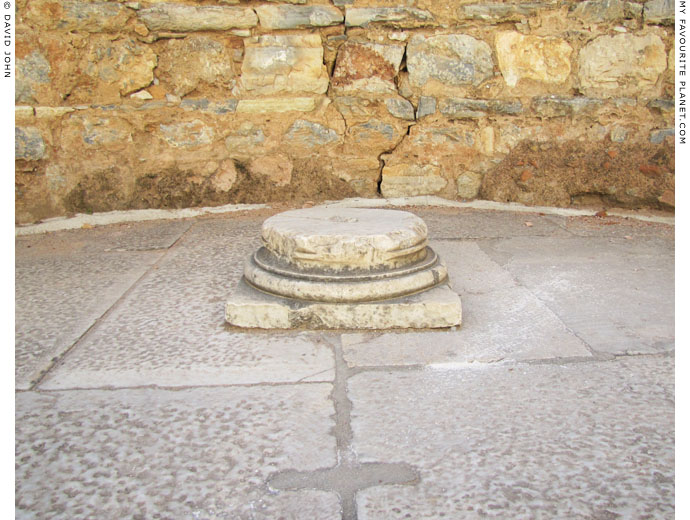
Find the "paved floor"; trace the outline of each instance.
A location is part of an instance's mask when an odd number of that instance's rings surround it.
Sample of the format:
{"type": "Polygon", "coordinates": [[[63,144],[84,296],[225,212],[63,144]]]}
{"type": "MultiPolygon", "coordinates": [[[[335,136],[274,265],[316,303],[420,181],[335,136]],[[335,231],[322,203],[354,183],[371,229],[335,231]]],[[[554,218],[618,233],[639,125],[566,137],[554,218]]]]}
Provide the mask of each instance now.
{"type": "Polygon", "coordinates": [[[448,264],[452,285],[463,299],[464,324],[457,330],[402,332],[313,331],[255,332],[233,329],[223,323],[223,303],[240,274],[243,260],[258,244],[258,230],[271,210],[179,220],[132,223],[16,238],[16,518],[307,519],[485,518],[516,519],[672,519],[674,513],[674,227],[618,218],[572,217],[463,209],[412,209],[428,223],[431,244],[448,264]]]}

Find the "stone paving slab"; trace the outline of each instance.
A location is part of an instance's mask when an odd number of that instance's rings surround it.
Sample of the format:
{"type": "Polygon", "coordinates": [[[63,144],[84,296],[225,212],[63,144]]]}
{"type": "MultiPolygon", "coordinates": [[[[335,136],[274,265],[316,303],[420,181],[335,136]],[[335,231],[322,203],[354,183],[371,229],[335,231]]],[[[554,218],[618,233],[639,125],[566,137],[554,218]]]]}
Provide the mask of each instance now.
{"type": "Polygon", "coordinates": [[[51,252],[33,252],[31,258],[23,258],[18,246],[15,273],[15,383],[17,389],[28,389],[54,361],[58,357],[73,345],[161,256],[161,252],[132,252],[92,253],[71,254],[62,250],[51,252]]]}
{"type": "Polygon", "coordinates": [[[413,207],[406,209],[418,215],[427,223],[429,239],[460,239],[493,238],[520,236],[570,236],[564,228],[566,217],[540,215],[536,213],[519,213],[466,209],[442,208],[422,209],[413,207]]]}
{"type": "Polygon", "coordinates": [[[294,332],[279,334],[263,334],[236,332],[224,323],[224,306],[227,295],[240,277],[245,259],[257,246],[261,220],[210,219],[198,221],[165,257],[109,315],[71,351],[62,364],[49,374],[41,388],[48,389],[138,386],[143,385],[175,386],[255,383],[264,382],[294,382],[302,380],[332,381],[334,362],[331,346],[318,333],[294,332]]]}
{"type": "Polygon", "coordinates": [[[79,391],[46,393],[28,392],[16,394],[16,517],[21,519],[130,518],[220,519],[341,518],[337,494],[320,491],[269,492],[264,482],[274,473],[284,469],[312,470],[333,465],[335,461],[335,438],[331,435],[333,406],[329,398],[331,384],[303,384],[303,385],[191,389],[168,391],[148,389],[104,391],[79,391]]]}
{"type": "Polygon", "coordinates": [[[555,518],[581,519],[602,518],[674,519],[674,365],[672,357],[639,357],[607,362],[556,365],[487,367],[478,369],[362,373],[349,379],[349,395],[352,402],[353,447],[362,463],[378,460],[411,464],[419,470],[421,479],[417,486],[390,486],[370,488],[357,493],[359,520],[410,518],[507,518],[514,519],[555,518]]]}
{"type": "Polygon", "coordinates": [[[520,286],[484,294],[463,294],[463,323],[459,329],[446,331],[408,332],[380,334],[350,333],[342,335],[343,355],[349,366],[383,366],[482,363],[579,357],[590,357],[591,353],[580,339],[569,331],[551,311],[528,291],[520,286]]]}
{"type": "Polygon", "coordinates": [[[482,246],[489,255],[551,309],[560,319],[595,351],[613,354],[632,354],[671,351],[674,347],[674,254],[671,248],[651,247],[645,242],[599,238],[542,239],[537,237],[524,238],[518,237],[482,246]],[[535,248],[539,250],[538,256],[533,253],[535,248]]]}

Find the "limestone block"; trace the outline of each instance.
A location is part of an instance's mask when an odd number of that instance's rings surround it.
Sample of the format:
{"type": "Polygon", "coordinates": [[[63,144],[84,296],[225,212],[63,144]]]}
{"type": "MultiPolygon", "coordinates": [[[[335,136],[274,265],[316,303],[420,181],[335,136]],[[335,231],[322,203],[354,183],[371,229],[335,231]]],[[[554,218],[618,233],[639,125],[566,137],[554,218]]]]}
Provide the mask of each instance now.
{"type": "Polygon", "coordinates": [[[224,160],[219,166],[218,170],[211,176],[210,181],[215,190],[225,192],[230,190],[234,185],[237,179],[237,172],[235,166],[234,161],[230,160],[224,160]]]}
{"type": "Polygon", "coordinates": [[[585,95],[609,97],[639,94],[654,87],[661,73],[666,69],[667,59],[665,47],[660,37],[654,34],[639,35],[625,34],[618,34],[614,36],[600,36],[585,46],[580,52],[578,60],[580,86],[585,95]]]}
{"type": "Polygon", "coordinates": [[[584,21],[597,23],[617,21],[623,19],[625,15],[625,2],[621,0],[586,0],[575,5],[570,14],[572,16],[584,21]]]}
{"type": "Polygon", "coordinates": [[[436,328],[458,326],[462,321],[462,309],[460,297],[445,284],[417,294],[396,299],[362,303],[328,303],[306,302],[277,297],[252,290],[241,280],[228,299],[225,309],[225,318],[228,323],[240,327],[271,329],[283,329],[301,327],[328,329],[359,329],[436,328]]]}
{"type": "Polygon", "coordinates": [[[112,145],[121,146],[128,142],[132,143],[132,133],[128,124],[121,119],[94,117],[72,117],[68,123],[78,124],[81,139],[86,145],[94,147],[108,147],[112,145]]]}
{"type": "Polygon", "coordinates": [[[675,128],[666,128],[664,129],[654,130],[650,133],[649,140],[651,143],[658,144],[663,143],[666,137],[675,137],[675,128]]]}
{"type": "Polygon", "coordinates": [[[472,199],[478,197],[482,179],[482,175],[476,172],[466,171],[457,177],[457,194],[459,198],[468,199],[472,199]]]}
{"type": "Polygon", "coordinates": [[[245,56],[242,66],[241,82],[245,91],[259,95],[285,93],[325,93],[329,84],[329,77],[323,61],[323,49],[320,34],[301,34],[299,35],[266,35],[245,40],[245,56]]]}
{"type": "Polygon", "coordinates": [[[34,107],[26,105],[15,105],[14,111],[15,117],[15,122],[29,120],[34,117],[34,107]]]}
{"type": "Polygon", "coordinates": [[[346,8],[345,24],[349,27],[358,26],[367,26],[371,23],[382,23],[403,28],[411,28],[434,24],[434,18],[431,13],[425,10],[409,7],[376,7],[372,8],[346,8]]]}
{"type": "Polygon", "coordinates": [[[16,63],[15,96],[15,101],[21,103],[31,103],[36,101],[34,96],[37,86],[50,84],[50,79],[51,67],[45,56],[39,50],[34,50],[22,58],[17,58],[16,63]]]}
{"type": "Polygon", "coordinates": [[[239,113],[276,113],[293,111],[306,112],[312,111],[316,108],[318,99],[311,97],[307,98],[303,97],[291,98],[273,98],[251,99],[245,99],[239,100],[236,111],[239,113]]]}
{"type": "MultiPolygon", "coordinates": [[[[287,211],[269,218],[263,223],[261,234],[264,246],[271,252],[290,264],[302,269],[318,268],[333,271],[345,271],[355,269],[373,270],[382,268],[394,269],[414,263],[427,255],[427,227],[423,220],[412,213],[394,210],[316,207],[308,209],[287,211]]],[[[318,279],[319,273],[313,272],[318,279]]]]}
{"type": "Polygon", "coordinates": [[[340,92],[353,92],[357,91],[372,92],[396,92],[395,78],[398,73],[405,50],[403,45],[387,45],[364,42],[347,42],[339,48],[332,81],[333,88],[340,92]]]}
{"type": "Polygon", "coordinates": [[[572,116],[593,113],[604,104],[601,99],[595,99],[584,97],[567,98],[558,96],[541,96],[533,98],[532,103],[532,107],[536,114],[542,117],[549,117],[572,116]]]}
{"type": "Polygon", "coordinates": [[[476,86],[493,76],[493,63],[491,55],[491,49],[487,43],[463,34],[451,34],[435,36],[416,35],[411,38],[407,48],[407,64],[410,82],[413,86],[422,87],[430,80],[436,80],[445,85],[453,86],[464,85],[472,85],[476,86]]]}
{"type": "Polygon", "coordinates": [[[226,147],[231,155],[245,155],[256,151],[258,147],[262,146],[266,140],[266,136],[261,128],[249,122],[245,122],[235,131],[226,137],[225,142],[226,147]]]}
{"type": "Polygon", "coordinates": [[[111,99],[118,94],[124,96],[148,86],[153,80],[153,70],[157,64],[157,57],[149,47],[140,44],[130,37],[113,41],[102,39],[94,41],[83,56],[80,65],[81,69],[88,78],[97,85],[98,91],[92,95],[97,98],[111,99]]]}
{"type": "Polygon", "coordinates": [[[232,61],[222,42],[207,36],[189,36],[183,39],[171,39],[166,42],[159,53],[156,74],[159,79],[169,85],[169,89],[176,95],[183,96],[205,85],[212,85],[229,90],[235,85],[232,61]]]}
{"type": "Polygon", "coordinates": [[[314,122],[301,119],[297,119],[290,127],[284,138],[289,142],[310,148],[324,146],[333,143],[338,142],[340,138],[337,132],[333,129],[314,122]]]}
{"type": "Polygon", "coordinates": [[[436,111],[436,104],[437,106],[436,98],[428,96],[421,96],[419,99],[416,117],[419,119],[435,113],[436,111]]]}
{"type": "Polygon", "coordinates": [[[289,29],[311,27],[320,27],[338,24],[343,22],[343,16],[340,10],[335,7],[326,5],[308,6],[282,5],[277,6],[271,5],[259,5],[254,8],[259,18],[261,26],[266,29],[289,29]]]}
{"type": "Polygon", "coordinates": [[[384,166],[382,173],[381,192],[384,197],[388,198],[424,195],[432,195],[437,193],[445,188],[447,184],[447,180],[440,175],[440,167],[429,165],[422,166],[414,164],[400,164],[393,166],[384,166]]]}
{"type": "Polygon", "coordinates": [[[233,113],[237,110],[238,100],[233,98],[222,101],[211,101],[205,98],[186,98],[178,103],[180,108],[186,111],[196,111],[217,114],[222,114],[233,113]]]}
{"type": "Polygon", "coordinates": [[[387,98],[384,102],[389,113],[395,117],[406,120],[415,121],[415,113],[414,108],[410,102],[404,98],[400,97],[398,98],[387,98]]]}
{"type": "Polygon", "coordinates": [[[644,3],[644,22],[651,24],[673,25],[675,18],[674,0],[650,0],[644,3]]]}
{"type": "Polygon", "coordinates": [[[500,70],[508,86],[513,87],[522,79],[529,79],[547,83],[564,83],[571,71],[570,56],[573,50],[571,46],[564,40],[559,38],[532,36],[525,36],[515,31],[505,31],[496,34],[495,44],[500,70]]]}
{"type": "Polygon", "coordinates": [[[500,22],[519,21],[527,17],[532,16],[539,10],[552,6],[554,2],[547,1],[545,2],[526,2],[514,3],[486,2],[463,5],[457,8],[457,19],[465,19],[478,20],[495,23],[500,22]]]}
{"type": "Polygon", "coordinates": [[[258,21],[257,16],[253,9],[246,7],[196,6],[168,3],[159,3],[148,8],[139,10],[138,15],[150,31],[190,32],[195,31],[221,31],[236,28],[244,29],[256,26],[258,21]]]}
{"type": "Polygon", "coordinates": [[[39,27],[64,31],[103,32],[119,32],[131,16],[131,11],[119,3],[111,2],[97,2],[73,1],[37,0],[27,4],[25,19],[34,26],[39,27]]]}
{"type": "Polygon", "coordinates": [[[289,158],[284,154],[276,154],[276,155],[257,157],[253,159],[248,168],[251,176],[260,176],[268,178],[275,186],[284,186],[290,183],[292,177],[293,165],[289,158]]]}
{"type": "Polygon", "coordinates": [[[399,138],[400,134],[399,130],[391,124],[385,122],[375,118],[366,121],[366,122],[348,127],[347,136],[349,142],[360,150],[366,149],[370,154],[372,150],[384,150],[392,148],[399,138]]]}
{"type": "Polygon", "coordinates": [[[214,138],[214,132],[212,128],[204,124],[201,120],[196,119],[188,122],[172,123],[168,125],[160,124],[159,127],[161,137],[169,144],[174,147],[188,148],[201,146],[212,142],[214,138]]]}
{"type": "Polygon", "coordinates": [[[15,159],[20,159],[32,161],[43,159],[46,155],[46,146],[41,132],[36,127],[15,127],[15,159]]]}
{"type": "Polygon", "coordinates": [[[469,119],[486,117],[491,114],[498,114],[513,115],[521,113],[523,109],[522,105],[519,101],[497,100],[483,100],[456,98],[450,98],[444,100],[440,103],[439,110],[445,116],[452,119],[469,119]]]}

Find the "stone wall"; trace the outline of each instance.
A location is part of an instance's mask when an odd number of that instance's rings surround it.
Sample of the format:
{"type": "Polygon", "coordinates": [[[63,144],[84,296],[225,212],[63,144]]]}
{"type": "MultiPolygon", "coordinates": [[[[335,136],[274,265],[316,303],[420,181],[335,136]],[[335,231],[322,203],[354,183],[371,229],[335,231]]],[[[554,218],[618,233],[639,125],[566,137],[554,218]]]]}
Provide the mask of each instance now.
{"type": "Polygon", "coordinates": [[[431,194],[453,199],[483,198],[546,205],[596,204],[672,208],[674,203],[673,94],[673,2],[669,0],[506,1],[450,0],[212,0],[208,2],[19,0],[16,51],[16,209],[19,223],[76,212],[152,207],[176,207],[243,202],[314,200],[358,195],[388,197],[431,194]]]}

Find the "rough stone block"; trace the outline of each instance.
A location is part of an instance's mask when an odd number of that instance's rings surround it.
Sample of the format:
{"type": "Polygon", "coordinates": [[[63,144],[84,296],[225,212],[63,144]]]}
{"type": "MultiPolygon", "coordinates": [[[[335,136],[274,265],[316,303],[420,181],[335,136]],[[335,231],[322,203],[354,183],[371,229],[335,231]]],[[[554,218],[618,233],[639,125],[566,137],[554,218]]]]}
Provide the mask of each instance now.
{"type": "Polygon", "coordinates": [[[419,99],[416,117],[419,119],[435,113],[436,111],[436,98],[428,96],[421,96],[419,99]]]}
{"type": "Polygon", "coordinates": [[[445,328],[459,325],[462,320],[462,310],[460,298],[446,284],[411,296],[375,302],[354,304],[306,302],[278,297],[259,292],[250,288],[244,281],[240,281],[228,300],[225,310],[226,321],[238,327],[274,329],[284,329],[304,326],[329,329],[383,329],[406,328],[445,328]]]}
{"type": "Polygon", "coordinates": [[[460,6],[457,10],[457,17],[460,19],[469,19],[495,23],[499,22],[518,21],[535,14],[538,10],[553,6],[554,2],[533,2],[509,3],[489,2],[465,5],[460,6]]]}
{"type": "Polygon", "coordinates": [[[415,121],[415,113],[414,108],[410,102],[404,98],[387,98],[384,102],[389,113],[395,117],[406,120],[415,121]]]}
{"type": "Polygon", "coordinates": [[[452,98],[441,101],[439,108],[440,112],[447,117],[454,119],[469,119],[486,117],[490,114],[498,114],[513,115],[521,113],[523,109],[522,105],[519,101],[491,100],[461,99],[452,98]]]}
{"type": "Polygon", "coordinates": [[[196,119],[188,122],[171,123],[170,125],[160,124],[159,127],[162,138],[169,144],[174,147],[190,148],[210,144],[214,138],[214,132],[212,128],[204,124],[201,120],[196,119]]]}
{"type": "Polygon", "coordinates": [[[56,2],[52,0],[39,0],[29,2],[26,8],[26,19],[34,26],[64,31],[103,32],[119,32],[131,16],[132,11],[119,3],[111,2],[104,2],[66,1],[56,2]]]}
{"type": "Polygon", "coordinates": [[[318,34],[300,34],[298,35],[266,35],[245,40],[245,56],[242,66],[241,84],[244,90],[253,94],[266,95],[282,93],[325,93],[329,84],[329,77],[323,61],[323,50],[321,38],[318,34]]]}
{"type": "Polygon", "coordinates": [[[434,18],[432,14],[425,10],[409,7],[375,7],[371,8],[347,8],[346,12],[345,23],[347,27],[358,26],[367,26],[371,23],[382,23],[403,28],[410,28],[434,24],[434,18]]]}
{"type": "Polygon", "coordinates": [[[625,2],[621,0],[586,0],[575,5],[572,9],[570,15],[584,21],[596,23],[611,22],[623,19],[625,15],[625,4],[630,2],[625,2]]]}
{"type": "Polygon", "coordinates": [[[482,179],[482,175],[475,172],[467,171],[458,176],[456,183],[457,183],[457,193],[458,197],[466,199],[472,199],[478,196],[482,179]]]}
{"type": "Polygon", "coordinates": [[[333,88],[342,92],[352,92],[361,91],[378,93],[383,92],[396,92],[395,78],[398,73],[405,50],[403,45],[386,45],[371,43],[347,42],[340,47],[338,53],[332,81],[333,88]]]}
{"type": "Polygon", "coordinates": [[[284,5],[275,6],[271,5],[260,5],[255,7],[256,14],[257,12],[262,27],[268,29],[289,29],[311,27],[320,27],[338,24],[343,21],[343,16],[340,10],[335,7],[326,5],[306,6],[284,5]]]}
{"type": "Polygon", "coordinates": [[[619,34],[614,36],[599,36],[580,50],[579,58],[579,78],[581,90],[587,95],[608,97],[634,95],[653,89],[661,73],[666,70],[667,62],[666,50],[660,36],[653,34],[639,35],[619,34]]]}
{"type": "Polygon", "coordinates": [[[650,134],[649,140],[651,143],[658,144],[664,142],[665,138],[669,136],[672,137],[675,135],[675,128],[665,128],[667,129],[653,130],[650,134]]]}
{"type": "Polygon", "coordinates": [[[220,31],[238,28],[250,28],[257,25],[258,19],[254,10],[248,7],[196,6],[168,3],[160,3],[151,7],[139,10],[138,15],[149,30],[156,31],[188,32],[195,31],[220,31]]]}
{"type": "Polygon", "coordinates": [[[447,180],[441,176],[439,167],[431,165],[422,166],[414,164],[400,164],[393,166],[384,166],[382,173],[381,191],[384,197],[389,198],[436,194],[447,186],[447,180]]]}
{"type": "Polygon", "coordinates": [[[169,39],[159,53],[158,64],[156,71],[158,78],[168,84],[172,93],[181,97],[201,87],[208,86],[215,86],[229,91],[235,84],[235,75],[231,59],[224,44],[220,41],[207,36],[189,36],[183,39],[169,39]]]}
{"type": "Polygon", "coordinates": [[[287,112],[291,111],[308,112],[313,111],[316,107],[318,98],[309,97],[294,97],[292,98],[273,98],[251,99],[245,99],[239,100],[236,111],[239,113],[255,113],[287,112]]]}
{"type": "Polygon", "coordinates": [[[673,25],[675,18],[674,0],[650,0],[644,3],[644,22],[651,24],[673,25]]]}
{"type": "Polygon", "coordinates": [[[36,127],[15,127],[15,159],[31,160],[33,161],[43,159],[46,154],[45,142],[41,133],[36,127]]]}
{"type": "Polygon", "coordinates": [[[324,146],[333,143],[338,142],[340,138],[337,132],[333,129],[314,122],[298,119],[290,127],[284,138],[289,142],[312,148],[319,146],[324,146]]]}
{"type": "Polygon", "coordinates": [[[514,31],[498,32],[495,41],[499,66],[507,85],[514,88],[521,79],[529,79],[547,83],[563,83],[569,77],[571,69],[570,59],[573,49],[564,39],[550,37],[526,36],[514,31]]]}
{"type": "Polygon", "coordinates": [[[572,116],[591,113],[595,111],[603,105],[603,100],[583,97],[569,98],[554,96],[540,96],[532,99],[532,107],[536,114],[542,117],[549,117],[572,116]]]}
{"type": "Polygon", "coordinates": [[[407,48],[407,64],[410,82],[414,87],[424,87],[431,79],[450,86],[471,85],[476,86],[493,76],[493,62],[491,56],[491,49],[487,43],[463,34],[451,34],[435,36],[416,35],[411,38],[407,48]]]}
{"type": "Polygon", "coordinates": [[[37,86],[50,84],[50,79],[51,67],[45,56],[39,50],[35,50],[22,58],[17,58],[16,63],[15,96],[15,101],[21,103],[32,103],[36,101],[34,97],[37,86]]]}

